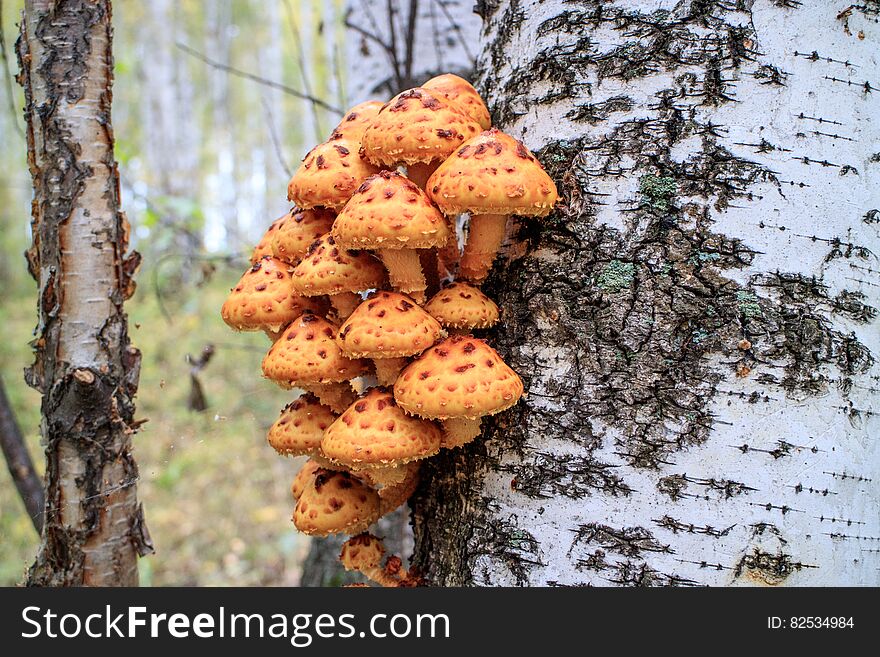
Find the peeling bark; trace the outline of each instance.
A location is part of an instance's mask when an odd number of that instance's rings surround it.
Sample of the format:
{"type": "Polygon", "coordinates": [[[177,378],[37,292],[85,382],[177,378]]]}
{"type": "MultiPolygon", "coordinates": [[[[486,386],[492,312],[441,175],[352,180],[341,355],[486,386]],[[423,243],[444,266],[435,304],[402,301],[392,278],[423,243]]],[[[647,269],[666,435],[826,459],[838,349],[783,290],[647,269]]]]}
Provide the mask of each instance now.
{"type": "Polygon", "coordinates": [[[519,219],[485,287],[503,309],[502,323],[488,336],[526,383],[527,396],[518,406],[485,422],[482,440],[429,461],[414,502],[415,562],[435,585],[877,585],[880,579],[875,542],[880,539],[878,426],[871,401],[877,391],[878,306],[877,157],[877,79],[878,10],[873,3],[851,7],[844,17],[834,5],[759,0],[682,0],[678,2],[481,0],[475,6],[484,21],[479,83],[498,126],[527,142],[557,182],[564,201],[548,219],[519,219]]]}
{"type": "Polygon", "coordinates": [[[141,353],[129,343],[123,303],[134,291],[133,276],[140,259],[136,252],[127,253],[129,226],[120,208],[118,171],[114,157],[111,120],[112,50],[111,8],[108,0],[27,0],[17,46],[20,69],[19,81],[25,90],[29,166],[34,186],[32,218],[34,240],[28,263],[39,284],[39,322],[34,343],[35,362],[26,372],[26,381],[43,394],[41,431],[46,454],[46,494],[45,521],[39,553],[28,574],[28,585],[137,585],[137,557],[152,550],[136,494],[137,468],[131,452],[131,439],[139,423],[133,419],[141,353]]]}

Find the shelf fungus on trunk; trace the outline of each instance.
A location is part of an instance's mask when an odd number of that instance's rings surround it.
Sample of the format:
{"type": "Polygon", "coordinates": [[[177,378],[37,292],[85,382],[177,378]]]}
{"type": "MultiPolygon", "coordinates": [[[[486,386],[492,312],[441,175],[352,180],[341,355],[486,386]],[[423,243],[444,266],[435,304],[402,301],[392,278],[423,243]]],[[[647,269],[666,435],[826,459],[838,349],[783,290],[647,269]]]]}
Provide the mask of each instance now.
{"type": "Polygon", "coordinates": [[[366,179],[356,191],[335,220],[331,233],[338,244],[346,248],[374,250],[387,268],[391,285],[397,290],[411,295],[417,302],[424,302],[424,294],[427,286],[417,250],[437,248],[445,245],[449,237],[450,229],[444,216],[421,189],[399,172],[383,171],[366,179]]]}
{"type": "Polygon", "coordinates": [[[356,141],[339,137],[332,137],[327,141],[317,146],[308,153],[288,184],[288,199],[304,209],[319,207],[329,208],[337,211],[343,207],[351,195],[366,178],[381,170],[363,159],[359,153],[360,144],[356,141]]]}
{"type": "Polygon", "coordinates": [[[416,304],[414,300],[400,293],[380,291],[372,293],[368,299],[362,302],[341,326],[337,335],[337,342],[344,353],[351,358],[371,358],[374,362],[379,385],[392,386],[407,362],[407,357],[418,355],[442,338],[442,329],[438,321],[416,304]]]}
{"type": "Polygon", "coordinates": [[[385,269],[375,257],[366,251],[351,250],[340,247],[329,233],[314,241],[306,255],[293,271],[292,278],[293,289],[299,294],[306,296],[328,295],[340,322],[345,320],[362,300],[358,293],[382,287],[386,281],[385,269]]]}
{"type": "Polygon", "coordinates": [[[326,304],[323,299],[301,296],[294,290],[291,265],[270,256],[265,255],[245,272],[225,301],[221,309],[221,316],[225,323],[235,330],[242,331],[254,331],[265,330],[276,332],[307,310],[318,312],[326,312],[326,304]]]}
{"type": "Polygon", "coordinates": [[[499,310],[497,305],[479,289],[466,283],[456,282],[443,288],[425,305],[424,309],[451,333],[460,334],[465,334],[475,329],[484,329],[494,326],[499,320],[499,310]]]}
{"type": "Polygon", "coordinates": [[[268,238],[271,253],[277,258],[296,266],[308,252],[311,245],[323,235],[330,231],[335,217],[335,212],[324,208],[305,210],[293,207],[290,211],[272,225],[264,237],[264,241],[268,238]]]}
{"type": "Polygon", "coordinates": [[[327,429],[320,444],[321,449],[329,458],[350,468],[355,472],[362,470],[370,472],[377,468],[400,466],[432,456],[440,450],[441,430],[430,421],[408,415],[397,405],[389,389],[376,387],[369,390],[340,415],[327,429]]]}
{"type": "Polygon", "coordinates": [[[516,404],[523,392],[523,383],[519,377],[485,341],[471,336],[454,335],[432,347],[404,369],[394,387],[394,396],[400,406],[409,413],[429,419],[441,420],[444,428],[442,447],[451,448],[467,444],[479,435],[481,417],[498,413],[516,404]]]}
{"type": "Polygon", "coordinates": [[[327,320],[311,313],[305,313],[291,323],[281,336],[275,341],[262,361],[263,375],[285,388],[299,387],[312,393],[335,412],[341,412],[350,405],[355,396],[349,381],[367,372],[367,362],[359,359],[349,359],[342,352],[335,341],[336,327],[327,320]]]}
{"type": "Polygon", "coordinates": [[[407,166],[407,176],[423,189],[431,172],[457,148],[480,132],[482,126],[437,92],[432,92],[419,87],[404,91],[390,100],[373,119],[362,137],[362,155],[375,166],[394,167],[402,164],[407,166]]]}
{"type": "Polygon", "coordinates": [[[409,587],[421,585],[420,579],[412,573],[403,568],[400,558],[396,556],[391,556],[386,559],[383,567],[382,563],[386,552],[382,540],[372,534],[362,533],[349,539],[343,544],[339,559],[347,571],[358,571],[370,580],[384,587],[409,587]]]}
{"type": "Polygon", "coordinates": [[[364,132],[384,105],[383,101],[370,100],[359,104],[348,110],[341,121],[332,132],[331,139],[338,138],[346,139],[360,143],[363,137],[364,132]]]}
{"type": "Polygon", "coordinates": [[[318,468],[311,477],[307,478],[298,498],[293,517],[293,521],[298,530],[306,534],[316,536],[324,536],[337,533],[357,534],[365,530],[380,517],[380,498],[376,491],[349,473],[318,468]]]}
{"type": "Polygon", "coordinates": [[[321,403],[315,395],[307,392],[283,408],[279,417],[268,431],[267,440],[270,446],[281,456],[321,456],[321,443],[325,430],[335,421],[337,416],[330,407],[321,403]]]}
{"type": "Polygon", "coordinates": [[[488,110],[482,98],[473,86],[466,80],[454,74],[443,74],[432,78],[423,84],[421,88],[433,93],[438,93],[461,111],[479,124],[483,130],[491,129],[491,118],[488,110]]]}
{"type": "Polygon", "coordinates": [[[437,168],[426,185],[427,194],[447,216],[470,213],[469,233],[461,260],[460,273],[463,278],[478,284],[486,278],[504,238],[508,215],[547,216],[559,198],[555,184],[538,161],[521,142],[493,128],[467,142],[437,168]]]}

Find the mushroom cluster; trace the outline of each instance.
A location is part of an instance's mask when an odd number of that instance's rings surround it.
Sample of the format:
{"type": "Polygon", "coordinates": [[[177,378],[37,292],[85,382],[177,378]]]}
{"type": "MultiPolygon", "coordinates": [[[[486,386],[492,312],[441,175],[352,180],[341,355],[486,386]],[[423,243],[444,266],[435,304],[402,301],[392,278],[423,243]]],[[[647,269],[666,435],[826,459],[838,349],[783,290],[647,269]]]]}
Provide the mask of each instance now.
{"type": "Polygon", "coordinates": [[[262,362],[263,375],[283,388],[301,391],[270,428],[267,441],[280,455],[308,457],[292,484],[294,525],[303,533],[318,536],[339,533],[352,535],[339,558],[347,569],[356,569],[381,586],[412,586],[421,581],[392,555],[382,567],[382,541],[365,532],[375,521],[405,503],[418,485],[419,464],[444,449],[460,448],[479,436],[481,418],[511,408],[524,393],[521,379],[486,341],[472,334],[499,322],[499,307],[479,289],[504,239],[508,215],[548,215],[557,200],[556,186],[524,144],[492,127],[488,110],[475,89],[462,78],[447,73],[397,95],[385,104],[373,100],[353,107],[326,140],[307,154],[288,184],[288,199],[296,206],[271,224],[252,253],[251,264],[222,306],[221,317],[234,330],[264,331],[272,342],[262,362]],[[461,250],[457,234],[467,226],[467,237],[461,250]]]}

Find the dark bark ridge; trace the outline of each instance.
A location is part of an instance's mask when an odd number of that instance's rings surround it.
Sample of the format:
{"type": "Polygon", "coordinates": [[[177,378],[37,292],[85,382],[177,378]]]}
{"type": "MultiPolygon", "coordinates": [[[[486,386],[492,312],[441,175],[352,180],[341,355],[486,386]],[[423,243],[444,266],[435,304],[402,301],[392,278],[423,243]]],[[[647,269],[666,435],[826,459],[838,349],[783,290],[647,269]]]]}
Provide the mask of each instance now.
{"type": "MultiPolygon", "coordinates": [[[[845,394],[850,376],[868,371],[875,359],[854,335],[831,326],[832,315],[863,323],[877,314],[856,291],[831,295],[821,281],[782,271],[753,275],[744,286],[726,274],[750,265],[756,253],[741,241],[712,231],[713,216],[741,199],[752,199],[754,183],[771,183],[783,197],[789,185],[766,166],[735,155],[718,143],[723,128],[701,120],[693,108],[736,102],[731,72],[782,87],[786,75],[771,63],[762,62],[756,34],[747,21],[728,21],[731,15],[751,12],[751,2],[681,2],[675,11],[640,12],[596,2],[573,3],[538,29],[571,36],[576,44],[548,46],[510,76],[497,79],[527,7],[520,1],[482,1],[476,3],[489,39],[479,64],[495,122],[502,129],[522,115],[565,100],[573,105],[565,118],[584,125],[582,138],[549,142],[536,154],[559,186],[564,202],[547,220],[520,219],[507,260],[498,260],[485,288],[504,310],[503,323],[491,331],[491,342],[526,382],[527,397],[507,413],[483,420],[483,440],[428,461],[414,502],[415,562],[434,584],[458,586],[493,581],[492,564],[503,564],[519,584],[528,583],[530,570],[542,561],[542,546],[515,516],[499,518],[491,512],[495,501],[481,493],[485,473],[509,473],[511,490],[534,500],[632,495],[623,467],[596,459],[594,452],[610,440],[624,464],[643,473],[674,464],[676,453],[705,442],[715,423],[708,402],[726,394],[722,373],[708,359],[720,359],[728,373],[744,378],[760,364],[763,393],[750,396],[750,404],[770,403],[774,390],[796,398],[821,394],[834,384],[845,394]],[[601,137],[590,137],[589,128],[637,105],[626,94],[595,104],[580,104],[582,96],[604,80],[637,81],[657,71],[671,73],[675,84],[654,94],[648,118],[626,120],[601,137]],[[591,193],[596,179],[638,178],[639,188],[625,211],[625,232],[594,221],[604,196],[591,193]],[[622,42],[603,53],[593,46],[590,33],[599,28],[615,30],[622,42]],[[573,453],[562,457],[541,452],[544,436],[571,443],[573,453]],[[671,157],[673,147],[695,138],[702,146],[682,162],[671,157]],[[547,369],[567,372],[536,389],[529,375],[547,369]],[[542,345],[540,360],[521,345],[542,345]]],[[[665,549],[651,527],[614,527],[593,523],[571,529],[579,569],[597,572],[606,582],[635,586],[696,584],[673,572],[659,573],[638,558],[644,551],[665,549]]],[[[701,480],[682,473],[655,478],[657,488],[673,500],[694,496],[723,500],[754,493],[750,485],[732,480],[701,480]]],[[[757,551],[735,567],[767,583],[779,583],[792,571],[806,566],[790,558],[782,541],[777,555],[757,551]]],[[[728,528],[698,527],[659,513],[654,525],[668,531],[718,536],[728,528]]],[[[836,237],[829,245],[829,258],[863,258],[868,250],[836,237]]],[[[783,440],[778,458],[788,454],[783,440]]]]}
{"type": "Polygon", "coordinates": [[[18,80],[25,90],[30,168],[34,184],[33,221],[34,244],[28,254],[29,267],[40,285],[38,338],[34,341],[35,362],[26,372],[26,381],[42,393],[43,438],[46,457],[46,519],[40,552],[28,575],[29,585],[79,585],[92,583],[86,570],[84,547],[107,530],[106,509],[110,504],[134,504],[127,540],[117,545],[119,584],[137,584],[134,554],[144,555],[153,549],[134,492],[139,473],[131,452],[131,437],[140,423],[134,419],[141,353],[129,343],[124,302],[134,292],[133,276],[140,259],[136,251],[127,255],[129,225],[120,209],[118,168],[112,154],[113,137],[111,119],[112,48],[110,2],[57,1],[40,14],[31,34],[26,15],[17,47],[21,72],[18,80]],[[103,182],[103,195],[116,216],[96,218],[95,249],[110,246],[115,253],[114,289],[108,290],[113,310],[97,335],[102,354],[93,367],[73,367],[59,358],[65,263],[65,226],[78,206],[87,183],[95,172],[80,159],[82,147],[73,136],[62,108],[80,102],[89,95],[89,62],[95,35],[103,36],[101,57],[108,67],[108,83],[97,98],[99,122],[105,133],[97,137],[110,145],[103,163],[110,173],[103,182]],[[59,462],[64,445],[72,447],[81,463],[82,476],[77,478],[78,500],[63,498],[59,462]],[[64,505],[79,505],[79,521],[75,527],[66,526],[62,517],[64,505]],[[108,480],[109,470],[125,474],[108,480]]]}

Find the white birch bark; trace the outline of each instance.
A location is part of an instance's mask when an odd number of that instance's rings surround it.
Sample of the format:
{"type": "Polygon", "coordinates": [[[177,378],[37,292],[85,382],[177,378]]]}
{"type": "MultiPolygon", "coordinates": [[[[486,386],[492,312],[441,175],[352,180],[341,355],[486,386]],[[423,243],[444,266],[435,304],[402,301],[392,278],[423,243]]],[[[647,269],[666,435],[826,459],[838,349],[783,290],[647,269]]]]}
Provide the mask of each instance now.
{"type": "Polygon", "coordinates": [[[661,0],[598,2],[505,0],[476,3],[486,19],[479,70],[494,118],[501,128],[526,142],[555,176],[565,203],[545,222],[522,221],[487,287],[502,303],[504,325],[492,338],[526,382],[527,396],[515,410],[484,424],[486,441],[434,464],[416,502],[416,559],[435,583],[451,585],[741,585],[880,585],[880,427],[877,416],[880,272],[878,230],[880,150],[877,10],[808,2],[757,0],[738,3],[661,0]],[[651,185],[661,180],[674,184],[668,195],[651,185]]]}

